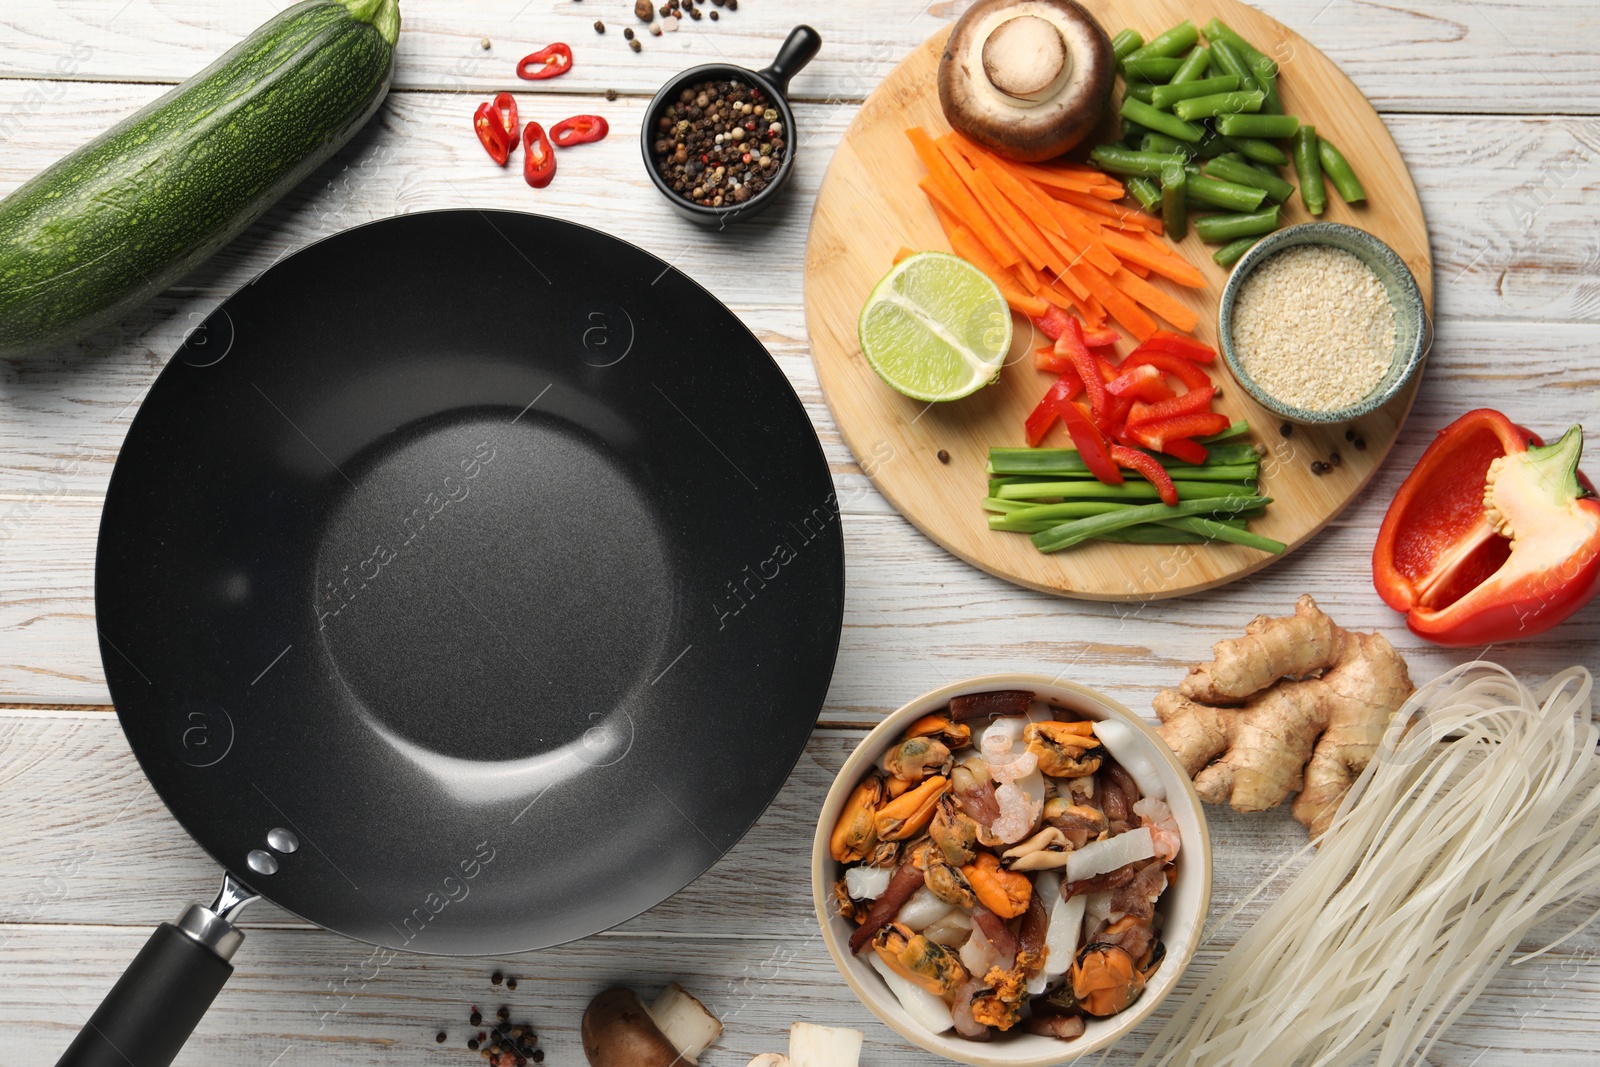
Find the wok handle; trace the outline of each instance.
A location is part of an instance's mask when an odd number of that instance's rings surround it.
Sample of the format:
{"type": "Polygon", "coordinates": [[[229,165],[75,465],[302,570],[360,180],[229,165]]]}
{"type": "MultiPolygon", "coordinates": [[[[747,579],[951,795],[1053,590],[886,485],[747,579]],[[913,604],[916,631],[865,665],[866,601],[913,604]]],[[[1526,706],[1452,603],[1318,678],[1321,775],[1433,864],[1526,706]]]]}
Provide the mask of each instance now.
{"type": "Polygon", "coordinates": [[[808,25],[802,24],[794,28],[787,37],[771,64],[759,73],[777,89],[779,94],[787,98],[789,81],[816,56],[823,42],[817,31],[808,25]]]}
{"type": "Polygon", "coordinates": [[[194,903],[175,923],[163,923],[158,927],[57,1063],[57,1067],[169,1067],[232,973],[231,958],[244,936],[217,912],[194,903]]]}

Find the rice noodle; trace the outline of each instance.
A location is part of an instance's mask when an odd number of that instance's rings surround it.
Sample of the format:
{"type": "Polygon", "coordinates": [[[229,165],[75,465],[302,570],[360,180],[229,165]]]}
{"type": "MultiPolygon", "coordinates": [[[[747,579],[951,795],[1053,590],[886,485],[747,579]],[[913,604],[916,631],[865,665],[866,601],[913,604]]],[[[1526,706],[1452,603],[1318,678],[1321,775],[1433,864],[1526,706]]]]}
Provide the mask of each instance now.
{"type": "MultiPolygon", "coordinates": [[[[1600,731],[1591,720],[1592,678],[1581,666],[1562,671],[1534,692],[1497,664],[1478,662],[1461,666],[1420,689],[1400,712],[1305,869],[1183,1002],[1140,1060],[1140,1066],[1180,1062],[1190,1067],[1375,1064],[1386,1067],[1424,1056],[1449,1024],[1469,1008],[1529,932],[1600,887],[1600,731]]],[[[1224,923],[1277,878],[1274,874],[1226,917],[1224,923]]]]}

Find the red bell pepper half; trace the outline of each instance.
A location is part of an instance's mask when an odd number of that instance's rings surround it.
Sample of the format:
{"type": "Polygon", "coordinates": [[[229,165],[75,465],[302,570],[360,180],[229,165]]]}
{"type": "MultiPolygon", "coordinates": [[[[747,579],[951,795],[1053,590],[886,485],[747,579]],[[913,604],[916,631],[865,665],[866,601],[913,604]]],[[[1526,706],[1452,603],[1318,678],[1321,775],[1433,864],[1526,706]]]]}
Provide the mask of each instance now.
{"type": "Polygon", "coordinates": [[[1477,408],[1442,430],[1397,492],[1381,526],[1373,556],[1374,585],[1387,604],[1406,615],[1411,631],[1442,645],[1473,646],[1523,638],[1548,630],[1578,611],[1600,591],[1600,501],[1577,467],[1582,451],[1582,427],[1574,426],[1549,447],[1498,411],[1477,408]]]}
{"type": "Polygon", "coordinates": [[[556,146],[564,148],[580,144],[596,142],[606,137],[609,132],[609,124],[604,117],[597,115],[576,115],[556,123],[549,131],[550,137],[556,146]]]}
{"type": "Polygon", "coordinates": [[[524,159],[524,178],[532,188],[543,188],[549,185],[556,172],[555,152],[542,126],[538,122],[531,121],[524,126],[523,137],[524,159]]]}
{"type": "Polygon", "coordinates": [[[555,42],[523,58],[517,65],[517,75],[524,80],[543,80],[564,74],[572,68],[573,56],[570,46],[561,42],[555,42]]]}
{"type": "Polygon", "coordinates": [[[479,105],[473,117],[474,130],[484,148],[494,162],[502,166],[507,163],[511,149],[511,144],[504,131],[500,114],[491,103],[486,102],[479,105]]]}

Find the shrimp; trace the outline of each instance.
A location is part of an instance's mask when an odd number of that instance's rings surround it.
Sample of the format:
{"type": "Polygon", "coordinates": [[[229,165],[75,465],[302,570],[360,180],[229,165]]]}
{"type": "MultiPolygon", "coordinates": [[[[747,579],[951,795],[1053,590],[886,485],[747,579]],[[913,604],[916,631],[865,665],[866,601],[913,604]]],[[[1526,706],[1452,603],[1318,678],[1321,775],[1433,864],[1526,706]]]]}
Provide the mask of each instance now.
{"type": "Polygon", "coordinates": [[[982,740],[982,753],[991,777],[1003,786],[1034,773],[1038,768],[1037,756],[1025,748],[1017,752],[1015,743],[1020,735],[1013,737],[1008,731],[991,727],[985,733],[982,740]]]}
{"type": "Polygon", "coordinates": [[[1142,825],[1150,829],[1155,846],[1155,856],[1166,863],[1172,863],[1179,853],[1181,842],[1178,825],[1166,801],[1153,797],[1144,797],[1133,805],[1133,813],[1138,816],[1142,825]]]}
{"type": "Polygon", "coordinates": [[[1045,784],[1042,774],[1035,772],[998,786],[995,791],[995,798],[1001,814],[990,826],[991,832],[1006,844],[1015,844],[1031,834],[1042,815],[1045,797],[1045,784]]]}

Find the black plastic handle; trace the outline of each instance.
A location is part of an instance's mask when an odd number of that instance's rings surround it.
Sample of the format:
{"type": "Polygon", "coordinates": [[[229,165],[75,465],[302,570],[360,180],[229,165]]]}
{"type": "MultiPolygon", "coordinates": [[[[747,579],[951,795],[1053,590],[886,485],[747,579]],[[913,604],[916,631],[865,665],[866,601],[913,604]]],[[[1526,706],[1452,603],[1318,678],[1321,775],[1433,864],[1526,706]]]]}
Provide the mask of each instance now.
{"type": "Polygon", "coordinates": [[[233,971],[232,965],[170,923],[163,923],[153,934],[57,1063],[57,1067],[169,1067],[233,971]]]}
{"type": "Polygon", "coordinates": [[[820,49],[822,40],[817,31],[808,25],[803,24],[793,28],[770,65],[758,73],[775,87],[780,95],[787,97],[789,81],[814,58],[820,49]]]}

